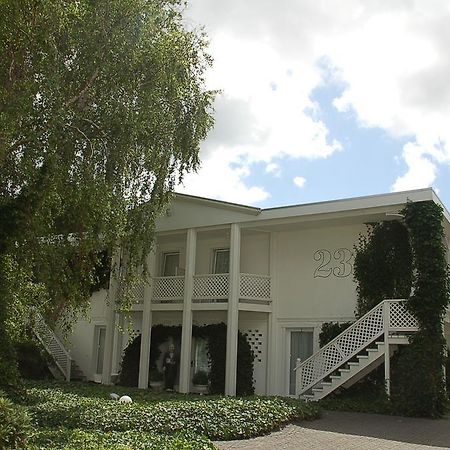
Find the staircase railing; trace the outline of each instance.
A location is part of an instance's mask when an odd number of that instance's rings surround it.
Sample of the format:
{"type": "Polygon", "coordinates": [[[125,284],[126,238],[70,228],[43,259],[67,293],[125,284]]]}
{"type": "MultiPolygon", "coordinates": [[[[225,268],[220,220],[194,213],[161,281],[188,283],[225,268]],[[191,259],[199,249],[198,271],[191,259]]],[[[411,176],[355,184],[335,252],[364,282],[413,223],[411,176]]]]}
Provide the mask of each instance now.
{"type": "Polygon", "coordinates": [[[296,366],[296,396],[300,395],[307,391],[341,366],[347,361],[360,352],[384,333],[417,331],[417,319],[405,308],[406,300],[384,300],[350,326],[335,338],[310,357],[296,366]]]}
{"type": "Polygon", "coordinates": [[[62,343],[37,310],[32,309],[31,314],[31,325],[34,333],[45,349],[53,358],[56,365],[62,373],[67,381],[70,381],[71,375],[72,358],[62,343]]]}

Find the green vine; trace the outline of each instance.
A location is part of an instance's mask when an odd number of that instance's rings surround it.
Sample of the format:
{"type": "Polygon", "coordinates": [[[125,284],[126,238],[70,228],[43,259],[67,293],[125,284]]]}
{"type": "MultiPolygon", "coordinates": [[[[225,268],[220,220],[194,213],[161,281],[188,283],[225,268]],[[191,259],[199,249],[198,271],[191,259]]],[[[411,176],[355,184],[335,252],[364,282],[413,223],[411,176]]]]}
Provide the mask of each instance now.
{"type": "MultiPolygon", "coordinates": [[[[194,326],[192,331],[193,337],[201,337],[207,340],[210,370],[208,374],[211,394],[223,394],[225,389],[225,372],[226,338],[227,328],[224,323],[201,326],[194,326]]],[[[253,377],[253,366],[254,356],[246,337],[239,330],[238,335],[237,374],[236,389],[237,395],[250,395],[254,394],[253,377]]],[[[121,367],[120,384],[127,386],[137,386],[138,382],[141,336],[140,334],[126,347],[121,367]]],[[[180,342],[181,336],[181,326],[175,326],[153,325],[151,333],[150,369],[156,368],[156,363],[161,354],[159,347],[170,338],[176,342],[180,342]]]]}
{"type": "Polygon", "coordinates": [[[377,305],[381,300],[396,298],[408,298],[410,294],[412,281],[412,252],[409,240],[408,231],[402,223],[395,221],[388,221],[368,225],[368,235],[360,235],[358,243],[355,247],[355,254],[354,277],[357,282],[357,306],[356,315],[360,317],[377,305]]]}
{"type": "Polygon", "coordinates": [[[384,222],[371,224],[367,235],[361,235],[358,244],[355,248],[355,279],[357,283],[357,315],[361,316],[385,298],[408,298],[408,307],[419,322],[419,331],[410,338],[410,345],[399,350],[391,361],[391,404],[398,413],[415,416],[438,417],[443,414],[445,402],[445,385],[443,368],[445,363],[445,341],[442,330],[443,318],[450,299],[449,274],[446,258],[446,246],[444,245],[443,212],[440,206],[431,201],[408,203],[402,212],[404,218],[403,222],[384,222]]]}
{"type": "Polygon", "coordinates": [[[444,412],[446,399],[444,374],[445,356],[445,340],[443,334],[443,320],[450,297],[449,271],[446,260],[446,248],[444,244],[443,209],[432,201],[409,203],[403,211],[405,224],[408,230],[413,254],[413,292],[409,299],[408,306],[419,322],[419,331],[410,338],[410,344],[399,356],[397,366],[393,373],[393,398],[402,413],[417,416],[440,417],[444,412]]]}

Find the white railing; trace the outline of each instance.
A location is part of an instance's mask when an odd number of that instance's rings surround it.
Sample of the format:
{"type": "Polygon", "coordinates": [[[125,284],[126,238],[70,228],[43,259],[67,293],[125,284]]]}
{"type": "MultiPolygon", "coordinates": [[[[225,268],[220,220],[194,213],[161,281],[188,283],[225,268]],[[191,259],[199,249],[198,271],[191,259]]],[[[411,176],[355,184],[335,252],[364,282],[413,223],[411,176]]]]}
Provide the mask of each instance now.
{"type": "Polygon", "coordinates": [[[183,302],[184,292],[184,276],[169,276],[167,277],[154,277],[153,282],[152,301],[155,303],[178,303],[183,302]]]}
{"type": "Polygon", "coordinates": [[[271,280],[270,276],[244,273],[240,273],[240,299],[245,300],[268,302],[271,300],[271,280]]]}
{"type": "Polygon", "coordinates": [[[124,282],[119,285],[117,296],[119,301],[125,297],[133,303],[138,304],[143,303],[144,299],[144,283],[141,281],[126,285],[124,282]]]}
{"type": "Polygon", "coordinates": [[[351,358],[360,352],[384,333],[407,332],[417,331],[418,324],[416,318],[405,308],[406,300],[384,300],[354,323],[335,338],[310,357],[296,366],[296,395],[301,395],[336,370],[351,358]]]}
{"type": "Polygon", "coordinates": [[[36,336],[46,350],[53,358],[56,365],[62,373],[67,381],[70,381],[72,361],[71,356],[54,332],[47,324],[42,316],[33,308],[31,311],[31,323],[33,331],[36,336]]]}
{"type": "Polygon", "coordinates": [[[223,300],[228,299],[229,291],[229,273],[224,273],[222,274],[208,274],[194,275],[193,280],[193,293],[192,298],[195,303],[203,300],[223,300]]]}
{"type": "MultiPolygon", "coordinates": [[[[228,273],[220,274],[197,274],[193,276],[193,282],[192,301],[198,303],[200,302],[227,301],[229,294],[229,282],[230,278],[228,273]]],[[[247,301],[267,304],[271,299],[271,280],[270,276],[253,274],[241,273],[239,281],[239,297],[241,301],[247,301]]],[[[185,282],[184,276],[170,276],[166,277],[154,277],[152,281],[153,284],[152,297],[152,303],[178,303],[183,302],[185,282]]],[[[143,292],[138,297],[143,299],[143,292]]]]}

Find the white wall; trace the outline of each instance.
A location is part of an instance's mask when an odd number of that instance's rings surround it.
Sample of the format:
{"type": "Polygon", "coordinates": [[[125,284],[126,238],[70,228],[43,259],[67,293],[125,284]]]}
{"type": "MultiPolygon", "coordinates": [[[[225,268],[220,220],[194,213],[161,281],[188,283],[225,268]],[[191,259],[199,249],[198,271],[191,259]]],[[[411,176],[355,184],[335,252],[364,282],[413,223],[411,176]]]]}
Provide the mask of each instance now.
{"type": "Polygon", "coordinates": [[[88,379],[93,381],[95,368],[94,333],[95,325],[106,325],[106,304],[107,290],[101,290],[93,294],[91,298],[91,303],[90,310],[87,314],[87,318],[82,317],[74,324],[73,331],[66,339],[65,343],[70,352],[72,357],[88,379]]]}

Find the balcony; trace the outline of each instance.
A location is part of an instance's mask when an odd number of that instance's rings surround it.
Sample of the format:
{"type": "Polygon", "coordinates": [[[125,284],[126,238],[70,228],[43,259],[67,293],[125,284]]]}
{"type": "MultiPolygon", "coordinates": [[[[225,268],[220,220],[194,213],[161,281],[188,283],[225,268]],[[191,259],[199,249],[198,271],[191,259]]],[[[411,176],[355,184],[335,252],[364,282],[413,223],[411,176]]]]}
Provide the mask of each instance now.
{"type": "MultiPolygon", "coordinates": [[[[227,303],[229,294],[229,273],[221,274],[198,274],[193,276],[193,282],[192,303],[227,303]]],[[[270,276],[264,275],[241,273],[239,285],[239,301],[243,303],[249,303],[267,305],[271,303],[271,281],[270,276]]],[[[182,303],[184,296],[184,276],[171,276],[169,277],[157,277],[153,278],[152,303],[182,303]]]]}

